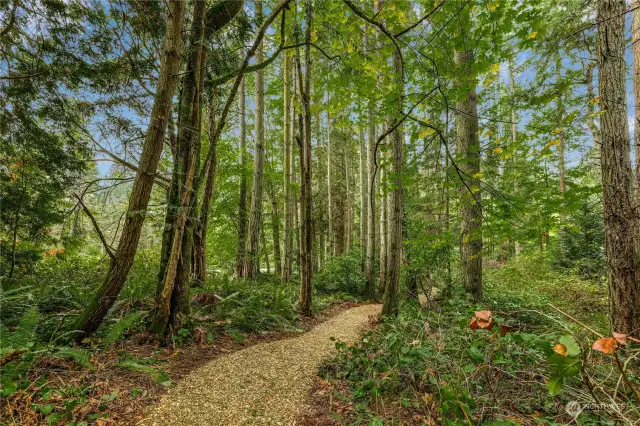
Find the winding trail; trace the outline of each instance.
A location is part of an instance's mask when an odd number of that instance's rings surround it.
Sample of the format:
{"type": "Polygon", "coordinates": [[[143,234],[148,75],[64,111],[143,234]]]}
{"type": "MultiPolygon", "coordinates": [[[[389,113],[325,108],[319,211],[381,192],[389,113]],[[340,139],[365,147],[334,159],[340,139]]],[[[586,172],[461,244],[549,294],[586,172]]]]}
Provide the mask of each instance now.
{"type": "Polygon", "coordinates": [[[370,316],[379,314],[381,305],[364,305],[347,310],[326,321],[300,336],[267,343],[258,344],[234,353],[217,358],[189,374],[165,395],[158,404],[151,408],[142,424],[150,426],[259,425],[295,425],[295,419],[307,410],[306,400],[321,362],[335,351],[335,346],[330,337],[353,343],[367,324],[370,316]]]}

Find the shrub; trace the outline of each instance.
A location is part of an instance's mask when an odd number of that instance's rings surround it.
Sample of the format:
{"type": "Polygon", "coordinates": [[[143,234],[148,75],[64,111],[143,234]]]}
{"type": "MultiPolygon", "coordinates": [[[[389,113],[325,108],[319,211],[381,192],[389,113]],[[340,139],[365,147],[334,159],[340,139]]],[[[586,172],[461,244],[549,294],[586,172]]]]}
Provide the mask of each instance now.
{"type": "Polygon", "coordinates": [[[332,293],[345,293],[354,296],[362,296],[364,292],[365,279],[364,274],[361,269],[361,259],[359,251],[355,249],[333,258],[328,262],[324,269],[315,275],[314,280],[314,286],[319,293],[329,294],[332,293]]]}

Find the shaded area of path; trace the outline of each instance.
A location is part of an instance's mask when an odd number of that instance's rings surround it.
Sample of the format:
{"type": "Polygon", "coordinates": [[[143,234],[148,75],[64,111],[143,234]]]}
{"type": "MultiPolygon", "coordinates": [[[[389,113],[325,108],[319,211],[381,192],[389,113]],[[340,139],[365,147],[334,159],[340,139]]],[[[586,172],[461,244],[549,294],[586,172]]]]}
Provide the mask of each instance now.
{"type": "Polygon", "coordinates": [[[189,374],[164,396],[158,404],[150,409],[146,418],[140,425],[183,425],[187,426],[214,425],[294,425],[295,419],[306,411],[306,400],[320,363],[334,352],[335,346],[330,337],[352,343],[367,324],[370,316],[379,314],[381,305],[365,305],[352,308],[339,314],[298,337],[260,344],[216,359],[189,374]]]}

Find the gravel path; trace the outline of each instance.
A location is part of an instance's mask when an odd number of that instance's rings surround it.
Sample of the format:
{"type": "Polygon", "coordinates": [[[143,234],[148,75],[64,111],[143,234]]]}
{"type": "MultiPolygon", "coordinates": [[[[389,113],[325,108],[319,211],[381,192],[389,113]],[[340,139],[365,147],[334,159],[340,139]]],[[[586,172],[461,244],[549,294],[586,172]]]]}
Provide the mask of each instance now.
{"type": "Polygon", "coordinates": [[[326,321],[298,337],[254,345],[246,349],[215,359],[188,375],[166,394],[158,404],[151,409],[142,424],[150,426],[169,425],[175,426],[224,425],[295,425],[295,418],[306,411],[306,399],[320,363],[334,352],[335,347],[330,337],[350,342],[355,340],[368,322],[369,316],[380,313],[380,305],[365,305],[349,309],[326,321]]]}

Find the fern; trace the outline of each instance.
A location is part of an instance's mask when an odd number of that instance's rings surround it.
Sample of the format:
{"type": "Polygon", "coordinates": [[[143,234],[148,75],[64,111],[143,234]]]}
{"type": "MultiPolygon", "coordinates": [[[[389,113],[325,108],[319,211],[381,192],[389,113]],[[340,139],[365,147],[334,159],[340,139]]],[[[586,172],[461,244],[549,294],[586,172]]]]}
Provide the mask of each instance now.
{"type": "Polygon", "coordinates": [[[29,310],[21,319],[15,332],[10,333],[5,330],[2,331],[2,337],[0,347],[10,347],[16,349],[25,348],[30,343],[34,341],[34,333],[40,317],[38,309],[34,307],[29,310]]]}
{"type": "Polygon", "coordinates": [[[118,365],[121,367],[127,369],[131,371],[143,373],[148,374],[156,380],[160,384],[163,386],[170,386],[172,382],[170,377],[165,371],[154,368],[129,359],[118,362],[118,365]]]}
{"type": "Polygon", "coordinates": [[[145,312],[136,311],[138,312],[132,312],[128,314],[123,318],[111,326],[108,332],[105,336],[102,344],[106,347],[110,347],[120,339],[121,339],[125,331],[130,328],[142,318],[145,312]]]}
{"type": "Polygon", "coordinates": [[[52,357],[66,359],[70,359],[74,361],[81,366],[91,369],[95,369],[90,360],[90,353],[86,350],[69,347],[56,347],[51,355],[52,357]]]}

